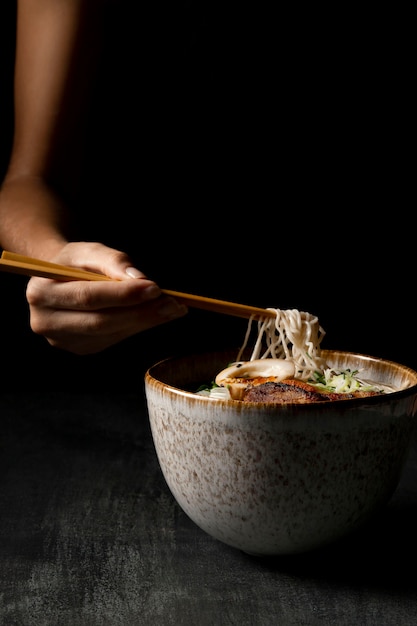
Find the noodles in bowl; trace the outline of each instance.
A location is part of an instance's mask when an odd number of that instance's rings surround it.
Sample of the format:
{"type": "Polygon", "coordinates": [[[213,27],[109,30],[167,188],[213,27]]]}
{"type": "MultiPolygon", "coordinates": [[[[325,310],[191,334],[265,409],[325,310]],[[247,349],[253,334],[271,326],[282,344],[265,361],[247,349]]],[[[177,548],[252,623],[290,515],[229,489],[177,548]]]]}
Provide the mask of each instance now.
{"type": "Polygon", "coordinates": [[[217,374],[212,382],[203,384],[197,389],[197,393],[215,399],[280,403],[305,403],[349,399],[387,393],[398,390],[389,385],[363,378],[360,371],[351,369],[337,370],[329,366],[321,350],[321,343],[325,333],[317,317],[309,313],[292,310],[268,309],[275,312],[275,318],[267,317],[258,321],[256,341],[248,361],[241,361],[242,356],[248,345],[254,320],[250,318],[244,342],[235,360],[217,374]]]}

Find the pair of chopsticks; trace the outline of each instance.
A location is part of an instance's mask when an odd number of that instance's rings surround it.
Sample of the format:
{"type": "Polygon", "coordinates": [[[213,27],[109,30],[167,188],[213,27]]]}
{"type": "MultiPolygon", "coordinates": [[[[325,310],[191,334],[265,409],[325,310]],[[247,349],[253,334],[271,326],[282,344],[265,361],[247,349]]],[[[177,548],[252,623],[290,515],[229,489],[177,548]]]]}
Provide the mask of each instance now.
{"type": "MultiPolygon", "coordinates": [[[[114,280],[104,275],[68,266],[52,263],[6,251],[3,251],[0,260],[0,271],[47,278],[64,281],[88,280],[97,281],[107,281],[114,280]]],[[[173,297],[187,306],[238,317],[259,319],[269,317],[275,317],[275,313],[270,310],[206,297],[169,290],[161,289],[162,293],[173,297]]]]}

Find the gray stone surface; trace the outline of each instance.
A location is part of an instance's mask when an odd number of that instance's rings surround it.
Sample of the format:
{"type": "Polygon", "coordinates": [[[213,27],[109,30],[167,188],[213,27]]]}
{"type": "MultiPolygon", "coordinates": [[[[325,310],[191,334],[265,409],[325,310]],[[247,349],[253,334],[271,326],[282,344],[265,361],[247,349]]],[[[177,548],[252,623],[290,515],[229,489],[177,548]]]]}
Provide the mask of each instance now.
{"type": "Polygon", "coordinates": [[[258,559],[223,545],[196,527],[178,507],[165,484],[157,462],[141,394],[56,392],[37,393],[1,391],[0,400],[0,624],[6,626],[196,626],[288,626],[362,626],[414,626],[417,622],[417,596],[414,566],[417,556],[417,444],[415,440],[400,485],[386,509],[358,533],[324,551],[284,558],[258,559]]]}

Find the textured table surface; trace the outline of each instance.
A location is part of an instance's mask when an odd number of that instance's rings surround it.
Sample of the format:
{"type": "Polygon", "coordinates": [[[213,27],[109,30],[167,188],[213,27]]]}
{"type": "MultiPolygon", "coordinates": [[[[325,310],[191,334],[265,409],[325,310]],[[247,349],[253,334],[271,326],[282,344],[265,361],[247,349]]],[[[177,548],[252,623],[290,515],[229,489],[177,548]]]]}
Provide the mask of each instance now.
{"type": "Polygon", "coordinates": [[[132,625],[173,626],[353,625],[415,625],[417,621],[417,580],[414,565],[417,559],[417,446],[414,441],[400,486],[382,514],[355,535],[333,547],[313,554],[260,560],[224,545],[204,533],[178,508],[165,483],[154,452],[142,394],[65,392],[21,393],[0,393],[0,624],[6,626],[128,626],[132,625]]]}

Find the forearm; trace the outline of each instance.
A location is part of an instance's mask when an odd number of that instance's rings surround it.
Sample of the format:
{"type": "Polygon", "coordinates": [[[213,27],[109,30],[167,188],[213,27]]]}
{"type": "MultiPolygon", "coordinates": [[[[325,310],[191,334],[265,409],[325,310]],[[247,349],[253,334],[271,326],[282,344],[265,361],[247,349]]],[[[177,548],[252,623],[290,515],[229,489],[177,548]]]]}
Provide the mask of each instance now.
{"type": "Polygon", "coordinates": [[[40,179],[33,177],[21,177],[5,180],[0,192],[0,248],[39,258],[49,259],[55,255],[67,241],[66,237],[67,221],[65,206],[61,199],[40,179]]]}
{"type": "Polygon", "coordinates": [[[0,246],[4,249],[46,259],[55,255],[65,243],[66,212],[62,198],[73,192],[76,179],[82,141],[82,122],[88,99],[88,93],[97,45],[97,29],[91,29],[98,22],[100,2],[77,0],[18,0],[17,39],[15,73],[15,105],[13,145],[7,172],[0,193],[0,246]]]}

